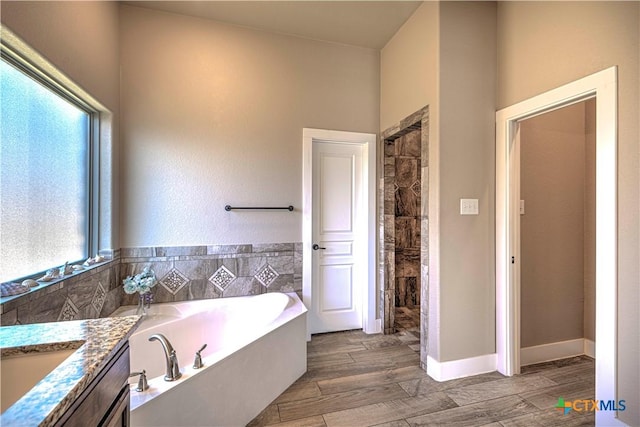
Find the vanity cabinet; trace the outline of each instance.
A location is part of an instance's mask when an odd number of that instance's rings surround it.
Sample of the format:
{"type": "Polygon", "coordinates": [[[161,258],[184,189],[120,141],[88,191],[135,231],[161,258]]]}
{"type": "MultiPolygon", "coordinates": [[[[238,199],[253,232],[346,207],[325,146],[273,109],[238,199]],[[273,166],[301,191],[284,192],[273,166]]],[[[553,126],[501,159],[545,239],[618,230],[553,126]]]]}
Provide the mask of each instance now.
{"type": "Polygon", "coordinates": [[[55,425],[60,426],[73,426],[84,427],[88,426],[121,427],[128,427],[130,417],[128,376],[130,368],[129,349],[128,340],[123,345],[80,395],[73,404],[60,418],[55,425]]]}
{"type": "Polygon", "coordinates": [[[109,427],[130,427],[130,391],[129,386],[127,383],[122,391],[120,396],[113,410],[109,412],[109,416],[105,419],[104,426],[109,427]]]}

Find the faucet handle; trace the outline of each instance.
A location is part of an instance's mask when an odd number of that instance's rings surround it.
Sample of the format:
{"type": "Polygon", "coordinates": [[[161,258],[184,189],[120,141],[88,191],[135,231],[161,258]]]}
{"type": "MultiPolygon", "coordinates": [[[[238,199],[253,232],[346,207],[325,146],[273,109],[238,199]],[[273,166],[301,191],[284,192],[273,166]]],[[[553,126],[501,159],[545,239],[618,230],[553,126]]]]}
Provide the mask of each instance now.
{"type": "Polygon", "coordinates": [[[139,392],[143,392],[149,388],[146,376],[146,372],[147,371],[143,370],[140,372],[134,372],[129,375],[129,377],[133,377],[137,375],[140,375],[137,388],[135,390],[139,392]]]}
{"type": "Polygon", "coordinates": [[[207,344],[205,344],[197,351],[196,351],[194,363],[193,368],[195,369],[199,369],[203,367],[202,359],[201,357],[201,353],[207,346],[207,344]]]}

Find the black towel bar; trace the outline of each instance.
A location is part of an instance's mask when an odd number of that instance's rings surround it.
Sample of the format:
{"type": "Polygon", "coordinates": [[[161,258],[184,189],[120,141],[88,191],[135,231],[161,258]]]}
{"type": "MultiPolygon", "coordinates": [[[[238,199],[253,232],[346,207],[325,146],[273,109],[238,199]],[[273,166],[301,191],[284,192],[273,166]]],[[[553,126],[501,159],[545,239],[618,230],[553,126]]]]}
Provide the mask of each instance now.
{"type": "Polygon", "coordinates": [[[294,206],[290,205],[286,207],[233,207],[229,205],[225,205],[225,211],[238,210],[283,210],[294,211],[294,206]]]}

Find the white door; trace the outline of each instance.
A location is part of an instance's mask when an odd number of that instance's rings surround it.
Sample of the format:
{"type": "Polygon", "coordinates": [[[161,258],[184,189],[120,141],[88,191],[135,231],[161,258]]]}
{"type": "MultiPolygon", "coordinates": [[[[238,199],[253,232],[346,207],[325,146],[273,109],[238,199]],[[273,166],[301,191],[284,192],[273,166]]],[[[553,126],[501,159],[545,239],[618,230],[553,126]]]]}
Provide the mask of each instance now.
{"type": "Polygon", "coordinates": [[[362,328],[362,299],[360,293],[363,269],[358,261],[363,259],[362,255],[363,247],[360,236],[366,235],[365,221],[359,220],[366,211],[363,194],[365,190],[362,164],[363,160],[363,147],[358,144],[327,142],[318,141],[313,144],[312,164],[312,293],[313,297],[309,315],[310,333],[335,331],[362,328]]]}

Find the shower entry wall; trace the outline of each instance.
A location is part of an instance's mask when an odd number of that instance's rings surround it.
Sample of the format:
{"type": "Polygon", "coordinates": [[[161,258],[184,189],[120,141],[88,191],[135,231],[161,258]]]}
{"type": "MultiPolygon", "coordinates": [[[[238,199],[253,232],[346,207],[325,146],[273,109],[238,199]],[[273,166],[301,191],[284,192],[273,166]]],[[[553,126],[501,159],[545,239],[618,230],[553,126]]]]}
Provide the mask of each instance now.
{"type": "Polygon", "coordinates": [[[381,316],[383,320],[383,329],[385,334],[419,326],[422,343],[421,348],[426,350],[428,292],[428,107],[425,107],[383,132],[379,141],[383,145],[379,150],[382,175],[380,179],[381,221],[380,246],[380,281],[383,285],[381,299],[383,303],[381,316]]]}

